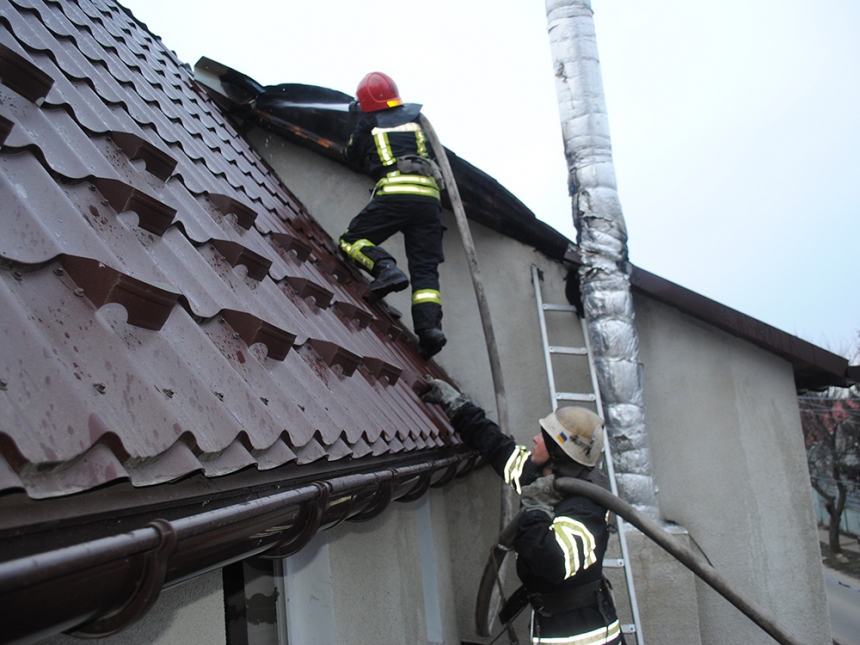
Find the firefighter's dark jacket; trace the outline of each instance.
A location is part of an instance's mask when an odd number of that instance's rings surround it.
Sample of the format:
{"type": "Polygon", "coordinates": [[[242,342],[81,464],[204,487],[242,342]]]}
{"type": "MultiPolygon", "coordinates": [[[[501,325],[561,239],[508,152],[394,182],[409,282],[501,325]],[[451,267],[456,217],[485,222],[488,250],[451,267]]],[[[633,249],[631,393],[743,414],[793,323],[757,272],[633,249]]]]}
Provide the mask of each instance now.
{"type": "Polygon", "coordinates": [[[347,160],[360,164],[367,163],[369,173],[377,184],[375,196],[405,196],[439,200],[439,188],[435,179],[431,176],[413,173],[402,173],[398,171],[397,160],[409,157],[415,158],[434,159],[433,151],[419,122],[420,104],[405,104],[393,108],[367,113],[361,117],[343,153],[347,160]]]}
{"type": "MultiPolygon", "coordinates": [[[[516,567],[518,576],[530,593],[546,594],[582,586],[602,578],[602,563],[608,540],[607,510],[586,497],[573,495],[564,498],[554,507],[555,519],[540,510],[525,511],[522,515],[513,544],[517,557],[516,567]]],[[[467,445],[478,450],[492,468],[518,490],[539,478],[543,472],[528,459],[528,451],[502,432],[495,423],[486,418],[483,409],[467,402],[452,418],[452,425],[467,445]]],[[[548,617],[538,615],[538,622],[543,624],[542,636],[569,636],[586,633],[618,622],[611,601],[600,606],[584,607],[548,617]]],[[[601,640],[597,642],[616,643],[616,639],[601,640]]]]}

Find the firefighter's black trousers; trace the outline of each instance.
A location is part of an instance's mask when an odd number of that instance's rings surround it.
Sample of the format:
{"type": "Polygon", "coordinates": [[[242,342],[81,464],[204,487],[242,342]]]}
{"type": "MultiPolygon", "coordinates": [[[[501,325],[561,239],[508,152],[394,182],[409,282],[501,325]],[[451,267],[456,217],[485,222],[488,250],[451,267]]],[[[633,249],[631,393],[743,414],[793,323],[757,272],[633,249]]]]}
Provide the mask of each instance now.
{"type": "MultiPolygon", "coordinates": [[[[415,302],[415,294],[430,290],[439,291],[438,264],[444,261],[442,240],[441,205],[438,200],[427,197],[397,196],[377,196],[351,221],[347,230],[341,237],[341,241],[351,244],[367,239],[372,245],[363,246],[360,252],[374,263],[393,257],[379,245],[397,232],[403,232],[413,297],[412,314],[415,331],[437,327],[441,327],[442,305],[435,302],[415,302]]],[[[372,273],[372,269],[365,264],[358,265],[372,273]]]]}

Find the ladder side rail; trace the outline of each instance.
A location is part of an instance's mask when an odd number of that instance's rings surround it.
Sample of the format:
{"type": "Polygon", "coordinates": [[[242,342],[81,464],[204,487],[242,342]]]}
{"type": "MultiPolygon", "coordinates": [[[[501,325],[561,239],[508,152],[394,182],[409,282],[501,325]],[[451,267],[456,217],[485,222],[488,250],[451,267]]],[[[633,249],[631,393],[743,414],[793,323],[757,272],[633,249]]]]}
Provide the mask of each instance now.
{"type": "MultiPolygon", "coordinates": [[[[624,564],[625,576],[638,645],[644,645],[644,640],[633,579],[624,527],[624,520],[616,514],[616,523],[621,553],[624,564]]],[[[597,412],[600,417],[604,418],[602,403],[591,347],[586,320],[581,318],[581,322],[587,353],[591,380],[596,399],[597,412]]],[[[608,435],[604,443],[604,451],[607,473],[610,483],[610,489],[613,495],[618,496],[617,484],[609,439],[608,435]]]]}
{"type": "Polygon", "coordinates": [[[532,276],[538,311],[543,350],[548,378],[552,410],[554,411],[557,407],[557,395],[552,365],[551,353],[549,344],[543,303],[537,266],[534,264],[531,265],[532,276]]]}
{"type": "MultiPolygon", "coordinates": [[[[540,325],[543,350],[553,411],[557,410],[559,400],[590,400],[595,403],[599,416],[603,418],[603,409],[585,319],[580,319],[585,343],[585,352],[558,350],[549,344],[545,315],[545,311],[556,311],[576,313],[576,308],[568,305],[543,304],[537,266],[533,263],[531,268],[540,325]],[[587,357],[592,387],[594,394],[586,399],[583,395],[557,393],[552,364],[552,353],[573,354],[583,354],[587,357]]],[[[616,515],[616,521],[622,558],[611,562],[608,567],[624,568],[633,621],[638,645],[644,645],[640,619],[627,546],[622,519],[616,515]]],[[[611,492],[617,496],[617,486],[609,441],[604,441],[604,452],[611,492]]]]}

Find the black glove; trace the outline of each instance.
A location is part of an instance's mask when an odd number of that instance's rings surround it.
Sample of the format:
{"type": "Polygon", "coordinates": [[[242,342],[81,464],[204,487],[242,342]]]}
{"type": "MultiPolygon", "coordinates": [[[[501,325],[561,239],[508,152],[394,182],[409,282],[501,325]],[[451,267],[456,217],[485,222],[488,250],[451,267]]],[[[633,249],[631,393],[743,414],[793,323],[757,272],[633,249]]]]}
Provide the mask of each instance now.
{"type": "Polygon", "coordinates": [[[534,482],[522,488],[521,499],[521,504],[524,510],[539,510],[549,515],[551,520],[554,516],[554,506],[563,499],[558,493],[554,487],[554,475],[550,474],[539,478],[534,482]]]}
{"type": "Polygon", "coordinates": [[[439,404],[450,420],[458,410],[468,401],[461,393],[448,383],[442,380],[429,377],[424,377],[432,389],[421,397],[425,402],[439,404]]]}

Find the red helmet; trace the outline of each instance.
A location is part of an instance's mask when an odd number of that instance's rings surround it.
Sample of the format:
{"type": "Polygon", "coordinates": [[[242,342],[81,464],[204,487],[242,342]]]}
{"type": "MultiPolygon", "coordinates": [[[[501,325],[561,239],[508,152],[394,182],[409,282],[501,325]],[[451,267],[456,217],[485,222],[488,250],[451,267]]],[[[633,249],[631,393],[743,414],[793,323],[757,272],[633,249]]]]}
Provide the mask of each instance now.
{"type": "Polygon", "coordinates": [[[403,102],[399,95],[398,89],[394,81],[387,75],[380,72],[371,72],[364,77],[359,84],[356,93],[360,105],[363,111],[367,113],[402,105],[403,102]]]}

